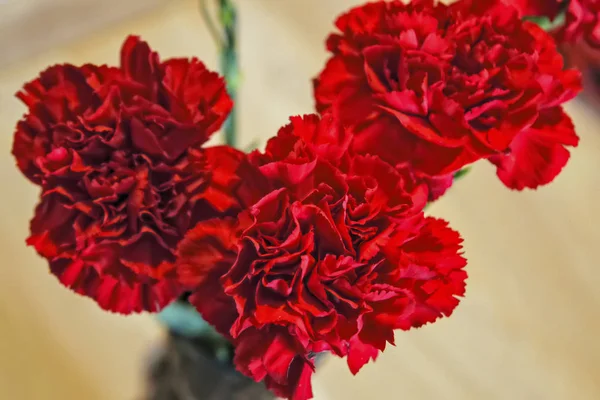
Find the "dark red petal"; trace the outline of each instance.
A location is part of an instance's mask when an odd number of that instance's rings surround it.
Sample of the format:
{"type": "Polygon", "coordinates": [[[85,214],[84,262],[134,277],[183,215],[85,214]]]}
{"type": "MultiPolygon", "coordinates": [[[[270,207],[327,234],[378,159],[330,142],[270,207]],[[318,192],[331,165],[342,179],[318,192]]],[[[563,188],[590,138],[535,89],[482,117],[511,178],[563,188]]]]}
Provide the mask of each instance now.
{"type": "Polygon", "coordinates": [[[429,201],[434,201],[438,199],[447,192],[452,185],[454,180],[454,173],[440,176],[436,176],[429,178],[424,178],[425,181],[429,189],[429,201]]]}
{"type": "Polygon", "coordinates": [[[55,258],[50,264],[50,270],[58,278],[62,284],[78,293],[94,299],[100,307],[108,311],[124,314],[137,313],[144,311],[158,312],[181,294],[181,287],[174,279],[148,280],[144,282],[130,280],[99,273],[95,267],[87,264],[81,259],[55,258]]]}
{"type": "Polygon", "coordinates": [[[336,101],[336,97],[340,95],[340,90],[344,90],[347,87],[359,87],[364,80],[361,76],[362,74],[362,63],[359,57],[351,58],[332,57],[328,62],[318,78],[313,81],[314,90],[315,92],[316,108],[319,112],[323,112],[329,109],[336,101]]]}
{"type": "Polygon", "coordinates": [[[177,58],[165,61],[161,66],[164,72],[162,82],[167,102],[166,108],[179,120],[193,123],[196,127],[201,127],[204,134],[202,142],[206,141],[212,134],[218,130],[229,114],[231,110],[233,103],[226,90],[225,81],[218,74],[207,69],[203,63],[196,59],[181,59],[177,58]]]}
{"type": "Polygon", "coordinates": [[[159,61],[158,54],[152,51],[147,42],[143,41],[137,36],[129,36],[122,45],[121,54],[121,68],[127,77],[144,85],[147,90],[147,94],[155,98],[157,89],[157,84],[155,75],[157,72],[159,61]]]}
{"type": "Polygon", "coordinates": [[[399,235],[398,239],[404,242],[400,247],[396,248],[392,240],[390,247],[389,260],[399,260],[406,259],[410,260],[410,266],[399,267],[397,271],[399,274],[397,278],[407,286],[408,291],[406,295],[413,304],[410,312],[401,315],[397,321],[397,328],[408,329],[432,322],[441,317],[450,315],[459,302],[458,297],[464,295],[467,275],[464,269],[467,260],[460,253],[462,240],[458,232],[451,229],[444,220],[427,217],[419,227],[416,235],[408,240],[402,239],[403,235],[399,235]]]}
{"type": "Polygon", "coordinates": [[[510,146],[510,153],[503,155],[490,156],[490,161],[497,166],[497,175],[508,188],[519,190],[526,188],[536,188],[552,181],[560,172],[567,162],[570,155],[565,146],[577,146],[579,139],[576,134],[572,122],[560,106],[544,111],[532,127],[523,131],[516,136],[510,146]]]}
{"type": "Polygon", "coordinates": [[[181,283],[187,287],[196,287],[203,284],[208,275],[213,269],[226,268],[222,274],[228,271],[228,265],[232,264],[237,254],[237,247],[240,230],[236,220],[232,218],[217,218],[200,222],[188,232],[180,243],[177,250],[177,261],[178,265],[176,272],[181,283]]]}
{"type": "Polygon", "coordinates": [[[379,350],[373,346],[369,344],[363,343],[357,335],[350,341],[350,347],[348,353],[347,360],[348,366],[352,374],[356,375],[365,364],[372,360],[376,360],[378,356],[379,350]]]}
{"type": "Polygon", "coordinates": [[[222,335],[232,340],[230,333],[231,328],[239,316],[237,312],[235,303],[232,298],[224,293],[223,288],[220,282],[223,271],[229,265],[223,261],[218,264],[214,265],[215,268],[207,272],[203,277],[202,284],[196,287],[194,291],[187,300],[198,310],[204,320],[211,324],[222,335]]]}
{"type": "Polygon", "coordinates": [[[274,328],[270,330],[263,330],[249,329],[236,339],[236,351],[234,362],[238,370],[257,381],[264,380],[267,387],[273,391],[276,395],[293,400],[306,400],[312,398],[312,393],[310,380],[314,367],[307,359],[301,345],[284,329],[274,328]]]}
{"type": "Polygon", "coordinates": [[[217,146],[206,148],[204,153],[206,158],[207,168],[211,173],[210,186],[206,191],[205,198],[219,210],[224,211],[231,209],[244,209],[254,204],[270,192],[271,186],[265,177],[256,167],[251,164],[244,153],[229,146],[217,146]]]}

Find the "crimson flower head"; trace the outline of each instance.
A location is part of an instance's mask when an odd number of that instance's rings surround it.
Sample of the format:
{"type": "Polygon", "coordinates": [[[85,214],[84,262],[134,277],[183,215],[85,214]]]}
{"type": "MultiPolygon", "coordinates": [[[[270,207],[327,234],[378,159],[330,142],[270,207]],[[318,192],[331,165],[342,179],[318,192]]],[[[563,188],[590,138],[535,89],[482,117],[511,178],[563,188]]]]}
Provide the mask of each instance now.
{"type": "Polygon", "coordinates": [[[573,42],[582,39],[588,44],[595,48],[600,47],[600,0],[569,0],[568,6],[566,12],[565,25],[562,32],[564,39],[573,42]]]}
{"type": "Polygon", "coordinates": [[[519,11],[521,16],[525,17],[532,16],[544,16],[553,19],[564,9],[566,4],[569,0],[503,0],[504,3],[515,7],[519,11]]]}
{"type": "Polygon", "coordinates": [[[316,104],[319,112],[332,112],[355,132],[354,152],[373,154],[394,165],[407,163],[422,175],[436,177],[447,175],[476,160],[485,158],[496,164],[498,177],[512,189],[534,188],[552,181],[569,159],[569,153],[565,146],[575,146],[579,142],[572,124],[560,105],[574,96],[580,89],[580,78],[576,71],[563,69],[563,62],[552,38],[533,23],[522,22],[516,9],[497,0],[460,0],[449,7],[431,0],[416,0],[406,4],[400,1],[375,2],[358,7],[339,17],[336,23],[339,32],[328,37],[327,48],[333,54],[314,83],[316,104]]]}
{"type": "Polygon", "coordinates": [[[584,41],[593,48],[600,47],[600,0],[502,0],[507,4],[509,4],[517,8],[522,16],[541,17],[547,17],[551,20],[556,20],[559,14],[564,13],[564,17],[560,21],[562,22],[561,26],[556,27],[557,39],[572,42],[584,41]]]}
{"type": "Polygon", "coordinates": [[[102,308],[119,313],[159,310],[181,293],[174,271],[175,249],[185,232],[200,220],[222,214],[236,207],[235,188],[239,180],[234,173],[244,159],[243,154],[226,147],[203,149],[202,145],[217,130],[229,113],[232,103],[227,94],[223,80],[196,59],[172,59],[164,61],[137,37],[129,37],[122,47],[120,67],[86,65],[79,67],[67,64],[50,67],[36,79],[26,84],[18,96],[29,109],[16,128],[13,151],[18,166],[27,178],[41,187],[41,199],[31,223],[31,235],[27,241],[49,262],[51,272],[65,285],[79,293],[93,298],[102,308]]]}
{"type": "Polygon", "coordinates": [[[372,155],[357,155],[351,149],[352,141],[332,118],[311,115],[293,118],[268,144],[265,152],[251,157],[256,167],[254,187],[262,190],[262,197],[235,219],[203,221],[191,230],[179,247],[181,280],[185,286],[197,285],[190,300],[207,320],[232,339],[236,347],[235,364],[240,371],[256,380],[261,380],[280,397],[302,400],[312,397],[310,381],[316,353],[327,352],[346,358],[353,374],[393,341],[393,330],[420,326],[452,313],[465,289],[465,259],[460,255],[461,239],[444,221],[424,216],[422,210],[427,200],[427,190],[408,173],[391,165],[372,155]],[[215,290],[215,282],[221,283],[220,290],[215,290]]]}

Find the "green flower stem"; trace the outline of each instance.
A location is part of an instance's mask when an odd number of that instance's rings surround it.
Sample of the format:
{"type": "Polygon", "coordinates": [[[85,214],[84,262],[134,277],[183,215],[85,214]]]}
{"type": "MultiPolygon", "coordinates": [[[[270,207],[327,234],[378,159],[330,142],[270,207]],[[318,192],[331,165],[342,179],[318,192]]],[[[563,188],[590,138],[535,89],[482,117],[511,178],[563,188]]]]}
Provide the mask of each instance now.
{"type": "Polygon", "coordinates": [[[215,0],[217,8],[217,24],[211,14],[208,4],[210,0],[200,0],[200,12],[208,30],[215,41],[219,50],[219,59],[221,72],[226,82],[228,92],[230,97],[234,101],[234,106],[227,121],[224,123],[225,144],[235,147],[237,143],[237,91],[239,86],[240,76],[237,46],[237,10],[233,0],[215,0]]]}
{"type": "Polygon", "coordinates": [[[469,173],[471,169],[471,166],[467,166],[462,169],[455,172],[453,179],[455,181],[460,179],[469,173]]]}
{"type": "Polygon", "coordinates": [[[559,14],[552,20],[545,16],[528,16],[523,18],[523,20],[532,22],[536,24],[541,27],[544,31],[550,32],[564,25],[566,17],[565,15],[566,13],[564,11],[559,14]]]}
{"type": "Polygon", "coordinates": [[[224,126],[225,140],[226,144],[235,147],[237,143],[236,137],[237,129],[237,94],[239,83],[239,68],[237,46],[237,10],[232,0],[219,0],[219,20],[223,30],[223,39],[220,46],[220,62],[221,70],[226,80],[228,92],[234,103],[234,106],[229,117],[224,126]]]}

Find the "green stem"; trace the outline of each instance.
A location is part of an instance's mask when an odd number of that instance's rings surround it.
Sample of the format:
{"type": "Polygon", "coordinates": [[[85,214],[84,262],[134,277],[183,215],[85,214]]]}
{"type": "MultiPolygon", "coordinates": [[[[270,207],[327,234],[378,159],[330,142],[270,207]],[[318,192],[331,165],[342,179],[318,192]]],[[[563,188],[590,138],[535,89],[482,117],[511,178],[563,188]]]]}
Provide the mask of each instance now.
{"type": "Polygon", "coordinates": [[[200,0],[200,12],[205,23],[219,50],[219,55],[220,69],[226,82],[228,92],[234,104],[233,108],[228,119],[224,125],[225,140],[226,144],[235,147],[237,143],[236,130],[237,126],[236,122],[237,116],[237,91],[239,84],[240,78],[237,45],[237,10],[233,0],[214,0],[217,5],[218,23],[216,23],[209,9],[208,4],[210,0],[200,0]]]}
{"type": "Polygon", "coordinates": [[[564,25],[566,17],[566,12],[564,11],[559,14],[552,20],[545,16],[527,16],[523,18],[525,21],[529,21],[534,23],[541,27],[541,28],[547,32],[551,32],[564,25]]]}
{"type": "Polygon", "coordinates": [[[454,175],[454,179],[455,181],[460,179],[469,173],[471,169],[471,166],[467,166],[462,169],[457,171],[454,175]]]}
{"type": "Polygon", "coordinates": [[[224,126],[225,140],[226,144],[236,147],[237,109],[237,92],[239,81],[239,71],[237,45],[237,10],[232,0],[219,0],[219,20],[223,29],[223,40],[220,47],[220,60],[221,70],[226,80],[228,92],[234,103],[234,106],[229,117],[224,126]]]}

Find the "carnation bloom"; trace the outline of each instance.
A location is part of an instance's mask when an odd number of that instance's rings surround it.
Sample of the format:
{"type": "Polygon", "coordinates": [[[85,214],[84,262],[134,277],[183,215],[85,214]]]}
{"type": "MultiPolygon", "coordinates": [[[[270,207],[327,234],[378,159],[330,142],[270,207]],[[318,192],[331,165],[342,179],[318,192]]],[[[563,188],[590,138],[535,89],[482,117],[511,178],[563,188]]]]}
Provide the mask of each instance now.
{"type": "Polygon", "coordinates": [[[398,1],[370,3],[352,10],[338,18],[336,25],[340,32],[330,36],[326,44],[332,56],[314,83],[317,107],[320,112],[331,111],[355,132],[353,151],[377,155],[391,164],[407,163],[422,175],[436,177],[447,175],[480,158],[492,158],[504,183],[511,188],[536,187],[552,180],[566,163],[565,145],[576,146],[577,138],[560,105],[580,91],[579,73],[563,69],[563,63],[552,38],[533,23],[521,22],[517,9],[493,0],[463,0],[448,6],[429,0],[417,0],[408,4],[398,1]],[[559,135],[552,132],[559,125],[559,135]]]}
{"type": "Polygon", "coordinates": [[[197,285],[190,300],[207,320],[231,338],[236,347],[235,363],[239,370],[257,380],[263,380],[278,396],[300,400],[312,397],[310,378],[314,369],[314,355],[326,351],[347,359],[353,374],[393,341],[393,330],[420,326],[452,313],[465,289],[465,259],[460,255],[461,239],[444,221],[424,216],[422,210],[427,200],[426,187],[414,182],[411,174],[390,165],[375,156],[354,154],[350,149],[351,141],[333,127],[328,116],[321,120],[313,115],[295,119],[270,141],[264,154],[255,154],[257,188],[263,191],[262,198],[234,220],[213,220],[201,222],[186,236],[179,248],[181,278],[185,286],[197,285]],[[206,288],[217,281],[218,275],[222,293],[208,294],[206,288]]]}
{"type": "Polygon", "coordinates": [[[504,3],[514,6],[520,12],[521,16],[544,16],[553,19],[558,15],[565,6],[566,2],[562,0],[503,0],[504,3]]]}
{"type": "Polygon", "coordinates": [[[566,19],[563,31],[564,38],[569,41],[576,41],[583,38],[587,43],[593,47],[600,47],[600,0],[570,0],[566,12],[566,19]]]}
{"type": "Polygon", "coordinates": [[[557,38],[562,41],[575,42],[582,40],[593,48],[600,47],[600,0],[503,0],[505,4],[510,4],[519,10],[521,16],[540,17],[547,17],[554,21],[560,14],[564,13],[564,17],[559,20],[560,26],[556,27],[557,38]]]}
{"type": "Polygon", "coordinates": [[[234,172],[244,160],[243,154],[227,147],[205,149],[201,147],[223,122],[232,106],[222,79],[195,59],[172,59],[161,62],[156,53],[136,37],[129,37],[122,46],[121,67],[57,65],[46,70],[35,80],[25,85],[18,97],[28,106],[28,112],[18,124],[14,139],[13,153],[22,172],[43,191],[32,222],[29,242],[49,263],[51,272],[65,285],[79,293],[93,298],[102,308],[119,313],[159,310],[181,293],[181,288],[174,274],[175,248],[187,230],[201,220],[223,214],[236,207],[235,188],[239,181],[234,172]]]}

